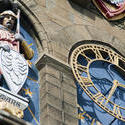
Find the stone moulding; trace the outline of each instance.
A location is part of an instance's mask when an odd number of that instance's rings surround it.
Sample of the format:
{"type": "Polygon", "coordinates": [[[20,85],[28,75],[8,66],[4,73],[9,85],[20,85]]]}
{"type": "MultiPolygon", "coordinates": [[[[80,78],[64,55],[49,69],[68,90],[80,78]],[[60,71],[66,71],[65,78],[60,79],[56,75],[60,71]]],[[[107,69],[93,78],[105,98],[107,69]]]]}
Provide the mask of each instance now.
{"type": "Polygon", "coordinates": [[[43,53],[40,57],[36,63],[36,66],[38,70],[41,70],[44,66],[44,65],[48,64],[55,65],[57,69],[59,67],[65,67],[63,69],[67,70],[67,71],[71,72],[71,68],[68,64],[64,62],[59,59],[56,58],[49,54],[45,53],[43,53]]]}

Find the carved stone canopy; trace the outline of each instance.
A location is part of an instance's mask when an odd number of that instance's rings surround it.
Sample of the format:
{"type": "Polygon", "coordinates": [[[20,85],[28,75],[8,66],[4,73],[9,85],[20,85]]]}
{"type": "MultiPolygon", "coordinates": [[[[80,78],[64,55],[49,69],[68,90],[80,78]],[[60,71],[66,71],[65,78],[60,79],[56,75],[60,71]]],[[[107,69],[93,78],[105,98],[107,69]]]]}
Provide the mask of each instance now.
{"type": "Polygon", "coordinates": [[[79,4],[79,5],[84,7],[85,6],[92,1],[90,0],[72,0],[74,3],[79,4]]]}

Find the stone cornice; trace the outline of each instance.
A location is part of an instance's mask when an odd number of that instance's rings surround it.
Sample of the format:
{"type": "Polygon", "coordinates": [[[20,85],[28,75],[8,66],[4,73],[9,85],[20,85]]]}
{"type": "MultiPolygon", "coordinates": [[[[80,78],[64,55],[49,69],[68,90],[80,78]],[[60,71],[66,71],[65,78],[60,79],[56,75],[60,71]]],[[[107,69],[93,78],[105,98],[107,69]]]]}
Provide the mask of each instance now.
{"type": "Polygon", "coordinates": [[[39,71],[47,64],[51,65],[60,70],[65,71],[63,70],[70,72],[72,72],[71,69],[70,65],[53,56],[49,54],[45,53],[43,53],[37,61],[36,64],[36,66],[39,71]]]}

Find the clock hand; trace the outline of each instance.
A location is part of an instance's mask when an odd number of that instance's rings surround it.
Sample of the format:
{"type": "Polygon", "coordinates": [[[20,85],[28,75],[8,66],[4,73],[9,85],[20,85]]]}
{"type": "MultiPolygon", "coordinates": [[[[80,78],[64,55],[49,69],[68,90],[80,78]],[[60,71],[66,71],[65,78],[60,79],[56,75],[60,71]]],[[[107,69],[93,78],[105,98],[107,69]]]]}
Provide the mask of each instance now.
{"type": "Polygon", "coordinates": [[[110,67],[111,67],[112,64],[109,64],[107,68],[109,69],[107,71],[108,73],[112,79],[113,80],[114,80],[113,75],[113,74],[110,67]]]}
{"type": "Polygon", "coordinates": [[[105,70],[109,75],[112,80],[114,80],[113,75],[110,69],[112,68],[110,68],[112,64],[108,64],[108,66],[105,62],[101,63],[103,64],[105,70]]]}
{"type": "Polygon", "coordinates": [[[117,80],[114,80],[113,83],[113,85],[110,92],[106,102],[105,105],[106,105],[111,97],[114,93],[119,84],[117,80]]]}
{"type": "Polygon", "coordinates": [[[118,86],[125,88],[125,85],[124,84],[118,83],[118,86]]]}
{"type": "Polygon", "coordinates": [[[113,120],[109,125],[112,125],[116,119],[115,117],[113,120]]]}
{"type": "Polygon", "coordinates": [[[111,88],[105,93],[102,94],[105,96],[109,93],[109,92],[111,89],[111,88]]]}

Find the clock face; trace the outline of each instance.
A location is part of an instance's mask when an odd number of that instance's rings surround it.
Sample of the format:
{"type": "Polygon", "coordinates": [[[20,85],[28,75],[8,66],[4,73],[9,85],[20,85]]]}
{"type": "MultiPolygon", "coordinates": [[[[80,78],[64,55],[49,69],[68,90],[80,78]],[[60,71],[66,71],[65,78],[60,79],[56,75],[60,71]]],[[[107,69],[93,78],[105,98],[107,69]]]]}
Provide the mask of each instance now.
{"type": "Polygon", "coordinates": [[[73,72],[74,75],[81,87],[84,91],[91,99],[93,101],[103,110],[107,113],[111,115],[120,120],[125,121],[125,58],[124,58],[119,54],[111,48],[106,45],[97,44],[90,42],[92,43],[87,44],[83,44],[79,46],[74,49],[71,55],[71,65],[73,72]]]}
{"type": "Polygon", "coordinates": [[[79,125],[124,125],[124,122],[120,121],[122,120],[117,119],[105,111],[101,108],[95,103],[94,104],[93,100],[88,97],[88,96],[76,81],[77,91],[78,106],[77,104],[78,108],[78,117],[79,125]]]}

